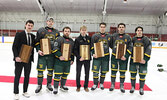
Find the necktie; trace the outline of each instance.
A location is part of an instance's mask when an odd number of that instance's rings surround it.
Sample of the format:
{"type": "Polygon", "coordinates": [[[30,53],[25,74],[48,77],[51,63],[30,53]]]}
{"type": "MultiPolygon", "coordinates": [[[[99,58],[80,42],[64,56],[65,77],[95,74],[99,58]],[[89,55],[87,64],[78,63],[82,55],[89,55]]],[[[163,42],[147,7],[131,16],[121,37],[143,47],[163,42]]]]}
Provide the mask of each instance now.
{"type": "Polygon", "coordinates": [[[86,37],[82,38],[86,41],[86,37]]]}
{"type": "Polygon", "coordinates": [[[31,45],[30,40],[30,33],[28,33],[28,43],[26,43],[30,46],[31,45]]]}
{"type": "Polygon", "coordinates": [[[86,41],[86,36],[83,36],[84,41],[86,41]]]}

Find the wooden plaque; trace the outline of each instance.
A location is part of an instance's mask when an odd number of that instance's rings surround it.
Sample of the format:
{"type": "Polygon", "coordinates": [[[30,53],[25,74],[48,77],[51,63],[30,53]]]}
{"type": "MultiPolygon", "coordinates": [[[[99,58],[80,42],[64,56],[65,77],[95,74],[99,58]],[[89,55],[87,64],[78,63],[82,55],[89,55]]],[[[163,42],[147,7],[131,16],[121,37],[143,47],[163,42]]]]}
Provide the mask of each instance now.
{"type": "Polygon", "coordinates": [[[136,47],[138,46],[134,46],[133,49],[133,62],[135,63],[139,63],[144,57],[144,47],[142,46],[136,47]]]}
{"type": "Polygon", "coordinates": [[[80,56],[84,58],[84,60],[90,60],[90,45],[80,45],[80,56]]]}
{"type": "Polygon", "coordinates": [[[40,42],[41,51],[42,51],[44,55],[48,55],[51,54],[51,47],[50,40],[47,38],[43,39],[41,39],[40,42]]]}
{"type": "Polygon", "coordinates": [[[125,55],[126,51],[126,44],[122,43],[117,43],[116,52],[116,59],[121,59],[121,57],[125,55]]]}
{"type": "Polygon", "coordinates": [[[70,55],[71,51],[71,45],[66,43],[65,43],[61,45],[61,51],[62,55],[65,59],[67,62],[69,60],[71,53],[70,55]]]}
{"type": "Polygon", "coordinates": [[[97,57],[97,58],[102,57],[104,57],[104,53],[103,42],[97,42],[99,43],[94,43],[94,47],[95,53],[97,57]]]}
{"type": "Polygon", "coordinates": [[[32,47],[27,45],[23,44],[20,51],[19,56],[21,58],[22,62],[27,63],[28,63],[31,55],[32,49],[32,47]]]}

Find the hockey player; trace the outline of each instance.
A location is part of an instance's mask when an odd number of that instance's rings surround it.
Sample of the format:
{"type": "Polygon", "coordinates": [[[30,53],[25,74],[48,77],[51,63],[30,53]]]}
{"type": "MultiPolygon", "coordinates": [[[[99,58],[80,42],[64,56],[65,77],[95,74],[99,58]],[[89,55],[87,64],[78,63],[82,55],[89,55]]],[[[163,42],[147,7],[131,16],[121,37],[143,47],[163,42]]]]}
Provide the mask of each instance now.
{"type": "Polygon", "coordinates": [[[127,71],[127,67],[128,59],[131,53],[132,47],[131,37],[127,34],[125,34],[125,30],[126,26],[124,23],[120,23],[119,25],[118,23],[118,33],[114,33],[112,36],[112,49],[111,64],[111,89],[110,87],[109,91],[113,91],[115,87],[115,84],[116,74],[118,70],[120,73],[120,89],[122,93],[125,93],[124,87],[125,73],[127,71]],[[117,44],[118,42],[122,42],[122,43],[126,44],[126,48],[125,52],[126,51],[124,56],[121,57],[121,59],[116,59],[116,52],[117,44]]]}
{"type": "Polygon", "coordinates": [[[136,36],[134,36],[132,40],[133,44],[133,46],[138,45],[140,45],[144,47],[144,59],[143,59],[138,63],[134,63],[133,60],[133,52],[131,56],[132,56],[130,62],[130,68],[129,68],[131,75],[131,83],[132,89],[131,87],[130,93],[133,93],[135,91],[135,87],[136,79],[137,71],[139,74],[140,79],[139,81],[140,85],[140,89],[139,91],[140,95],[143,95],[144,93],[143,86],[144,88],[145,81],[145,77],[147,73],[147,65],[150,58],[152,46],[151,42],[148,37],[144,36],[143,35],[143,27],[139,27],[141,26],[137,27],[135,30],[136,34],[136,36]]]}
{"type": "Polygon", "coordinates": [[[65,85],[66,83],[67,77],[70,71],[70,65],[72,65],[74,61],[73,49],[74,43],[74,42],[69,36],[71,32],[71,28],[69,27],[64,27],[63,30],[63,36],[58,37],[55,42],[54,45],[53,54],[54,52],[55,59],[54,57],[55,62],[54,67],[54,89],[53,94],[57,94],[58,92],[59,81],[61,80],[61,84],[60,89],[64,91],[68,91],[68,89],[65,85]],[[62,44],[65,44],[63,43],[70,44],[71,50],[69,51],[70,55],[70,59],[69,57],[70,60],[65,60],[65,58],[63,57],[61,52],[62,44]]]}
{"type": "Polygon", "coordinates": [[[82,26],[81,28],[80,26],[80,36],[75,39],[74,49],[74,53],[76,56],[77,57],[76,62],[76,81],[77,87],[76,91],[79,92],[80,90],[81,85],[80,84],[80,80],[82,65],[84,65],[85,73],[85,78],[84,89],[87,93],[89,91],[88,86],[89,78],[90,64],[91,56],[89,60],[85,60],[84,58],[80,56],[80,45],[89,45],[90,47],[91,43],[91,37],[86,34],[87,32],[87,28],[86,26],[82,26]]]}
{"type": "Polygon", "coordinates": [[[42,88],[43,76],[44,76],[43,73],[47,67],[48,72],[47,77],[47,88],[49,91],[53,91],[53,89],[51,85],[53,73],[54,63],[54,55],[52,54],[48,55],[44,55],[42,51],[40,49],[40,39],[47,38],[51,39],[50,40],[51,45],[51,49],[53,49],[53,45],[56,38],[56,37],[60,36],[60,33],[58,32],[59,31],[53,28],[54,20],[53,18],[49,17],[47,20],[46,24],[48,25],[45,27],[40,28],[37,32],[36,41],[36,49],[38,53],[38,60],[37,64],[38,76],[37,75],[38,81],[38,85],[35,91],[35,93],[39,93],[40,92],[42,88]]]}
{"type": "Polygon", "coordinates": [[[105,78],[106,73],[109,71],[109,50],[110,44],[108,44],[112,42],[110,42],[111,40],[111,35],[105,32],[106,28],[106,23],[100,23],[99,25],[100,29],[100,33],[95,34],[92,36],[92,40],[91,42],[92,48],[91,48],[93,55],[93,62],[92,66],[93,78],[94,85],[92,86],[91,90],[95,90],[98,86],[99,80],[99,70],[101,74],[100,77],[100,89],[104,90],[104,86],[103,85],[105,78]],[[103,42],[104,54],[106,56],[102,57],[97,58],[97,55],[94,54],[94,43],[98,43],[96,42],[103,42]]]}

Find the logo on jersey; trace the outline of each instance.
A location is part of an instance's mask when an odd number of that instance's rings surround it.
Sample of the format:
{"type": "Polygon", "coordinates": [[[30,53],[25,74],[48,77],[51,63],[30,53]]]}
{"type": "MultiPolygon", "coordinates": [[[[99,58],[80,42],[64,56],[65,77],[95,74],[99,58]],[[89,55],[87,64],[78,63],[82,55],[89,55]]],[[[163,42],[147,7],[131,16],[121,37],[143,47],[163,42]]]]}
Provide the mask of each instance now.
{"type": "Polygon", "coordinates": [[[101,37],[105,37],[105,35],[101,35],[101,37]]]}
{"type": "Polygon", "coordinates": [[[112,64],[112,68],[115,68],[115,64],[112,64]]]}
{"type": "Polygon", "coordinates": [[[42,68],[43,68],[43,64],[39,64],[39,67],[42,68]]]}
{"type": "Polygon", "coordinates": [[[58,46],[58,42],[56,42],[55,41],[54,46],[58,46]]]}
{"type": "Polygon", "coordinates": [[[143,43],[134,43],[135,48],[136,47],[139,47],[144,46],[143,43]]]}
{"type": "Polygon", "coordinates": [[[123,36],[121,35],[118,37],[123,38],[123,36]]]}
{"type": "Polygon", "coordinates": [[[95,71],[97,68],[97,66],[94,66],[95,71]]]}
{"type": "Polygon", "coordinates": [[[58,35],[58,33],[56,33],[56,38],[58,35]]]}
{"type": "Polygon", "coordinates": [[[142,39],[140,38],[136,39],[140,41],[142,39]]]}
{"type": "Polygon", "coordinates": [[[54,40],[55,40],[55,36],[52,34],[47,34],[46,33],[45,38],[49,38],[51,41],[54,40]]]}
{"type": "Polygon", "coordinates": [[[122,40],[117,40],[116,39],[115,44],[124,44],[126,43],[122,40]]]}
{"type": "Polygon", "coordinates": [[[108,41],[110,41],[110,37],[109,36],[108,41]]]}
{"type": "Polygon", "coordinates": [[[103,42],[103,45],[106,46],[107,46],[108,42],[106,39],[99,39],[99,42],[103,42]]]}
{"type": "Polygon", "coordinates": [[[127,42],[127,39],[125,39],[125,42],[127,42]]]}
{"type": "Polygon", "coordinates": [[[69,39],[66,39],[64,40],[69,41],[69,39]]]}
{"type": "Polygon", "coordinates": [[[49,29],[48,32],[52,32],[53,31],[49,29]]]}

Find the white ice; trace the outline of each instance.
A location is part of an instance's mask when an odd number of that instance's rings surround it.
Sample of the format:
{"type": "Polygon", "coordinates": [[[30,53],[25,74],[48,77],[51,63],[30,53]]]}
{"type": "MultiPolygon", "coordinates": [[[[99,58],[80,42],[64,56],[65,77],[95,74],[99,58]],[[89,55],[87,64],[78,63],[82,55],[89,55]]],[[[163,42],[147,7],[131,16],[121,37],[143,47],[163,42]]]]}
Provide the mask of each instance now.
{"type": "MultiPolygon", "coordinates": [[[[128,89],[124,94],[122,93],[121,93],[119,89],[115,89],[113,92],[109,92],[109,90],[108,89],[102,90],[98,89],[94,91],[86,92],[85,92],[83,88],[81,88],[81,92],[76,92],[76,87],[69,87],[69,91],[68,92],[64,92],[58,91],[60,92],[56,95],[55,95],[46,91],[46,86],[43,86],[42,93],[38,94],[39,95],[35,94],[36,85],[34,85],[30,84],[28,90],[29,94],[30,92],[31,97],[28,99],[22,96],[22,84],[20,84],[20,100],[110,100],[139,100],[166,100],[167,96],[167,59],[166,61],[167,55],[167,49],[159,49],[153,48],[151,58],[148,65],[148,73],[146,77],[146,84],[153,90],[151,91],[145,91],[143,96],[139,95],[139,91],[136,90],[133,94],[130,94],[128,89]],[[163,72],[158,72],[157,69],[157,64],[162,64],[165,71],[163,72]]],[[[0,43],[0,75],[10,76],[14,76],[14,66],[12,48],[12,44],[10,43],[0,43]]],[[[0,82],[0,99],[3,100],[13,100],[13,83],[4,83],[0,82]]],[[[72,79],[75,80],[76,74],[76,64],[74,63],[71,67],[70,76],[69,74],[68,79],[72,79]]],[[[31,77],[36,77],[37,75],[36,67],[37,57],[37,53],[35,53],[35,63],[32,64],[31,77]]],[[[130,82],[130,74],[127,70],[126,74],[126,78],[125,82],[130,82]]],[[[106,76],[106,80],[104,81],[110,81],[110,72],[108,72],[106,76]]],[[[84,73],[82,68],[81,80],[84,80],[84,73]]],[[[90,80],[93,80],[93,76],[91,71],[90,74],[90,80]]],[[[139,77],[137,75],[137,83],[140,82],[138,81],[139,77]]],[[[119,78],[117,78],[117,82],[119,82],[119,78]]],[[[45,73],[45,79],[46,77],[46,71],[45,73]]],[[[119,76],[119,73],[117,73],[117,76],[119,76]]],[[[22,75],[23,77],[23,72],[22,75]]]]}

